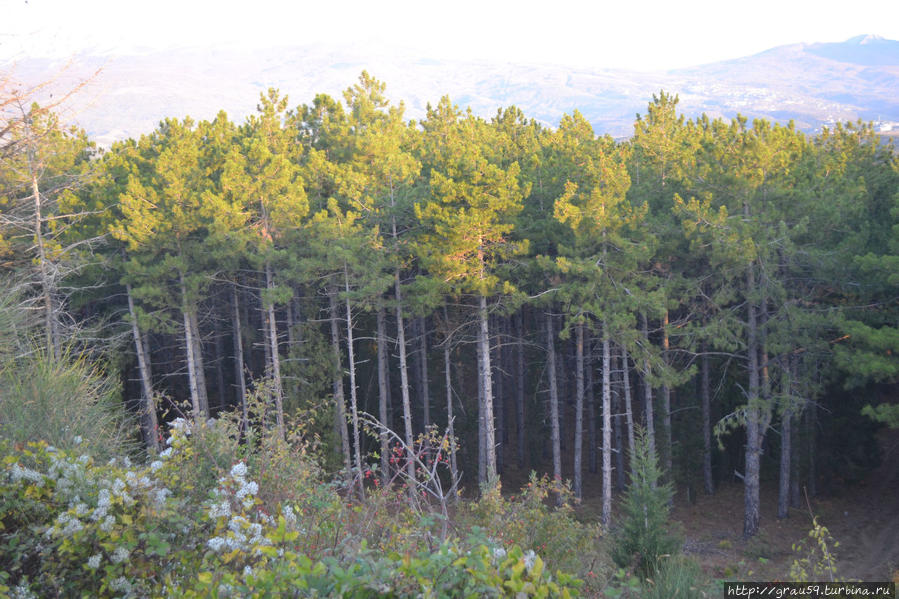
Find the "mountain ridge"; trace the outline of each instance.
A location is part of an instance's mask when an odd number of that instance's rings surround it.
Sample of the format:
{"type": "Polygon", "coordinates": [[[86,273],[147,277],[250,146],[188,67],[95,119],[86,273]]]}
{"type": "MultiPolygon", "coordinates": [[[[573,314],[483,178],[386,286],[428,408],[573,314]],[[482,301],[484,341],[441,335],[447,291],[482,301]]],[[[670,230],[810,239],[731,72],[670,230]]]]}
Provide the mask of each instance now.
{"type": "Polygon", "coordinates": [[[555,127],[562,115],[577,109],[593,124],[596,131],[619,137],[630,135],[634,118],[660,90],[679,95],[681,111],[688,116],[732,117],[736,115],[782,121],[793,120],[799,128],[810,132],[837,121],[862,120],[899,121],[899,42],[863,34],[842,42],[783,45],[749,56],[669,71],[638,71],[604,68],[568,68],[560,65],[442,59],[391,48],[326,44],[287,46],[253,50],[231,44],[210,48],[149,49],[135,54],[79,54],[66,69],[61,59],[32,58],[5,65],[17,80],[30,84],[57,77],[57,89],[74,86],[100,67],[100,73],[73,99],[70,118],[103,145],[152,131],[166,117],[209,119],[222,109],[238,121],[253,112],[260,93],[273,86],[290,96],[292,106],[310,102],[317,93],[329,93],[338,99],[364,69],[387,84],[388,98],[406,103],[408,118],[422,118],[427,106],[447,94],[456,103],[488,119],[504,106],[516,105],[529,117],[555,127]]]}

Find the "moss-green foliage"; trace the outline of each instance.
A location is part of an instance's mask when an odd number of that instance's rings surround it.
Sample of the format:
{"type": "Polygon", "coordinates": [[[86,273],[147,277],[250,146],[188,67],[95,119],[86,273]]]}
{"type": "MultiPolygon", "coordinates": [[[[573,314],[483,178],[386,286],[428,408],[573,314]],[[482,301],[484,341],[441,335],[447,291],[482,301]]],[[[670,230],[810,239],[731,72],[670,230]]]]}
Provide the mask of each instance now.
{"type": "Polygon", "coordinates": [[[716,596],[720,590],[712,590],[697,561],[681,556],[674,557],[660,560],[655,575],[645,583],[642,597],[646,599],[696,599],[716,596]]]}
{"type": "Polygon", "coordinates": [[[132,429],[123,410],[118,391],[103,374],[82,355],[66,354],[56,361],[41,350],[37,350],[32,354],[0,364],[0,438],[19,444],[42,440],[58,448],[76,450],[105,458],[124,454],[132,445],[132,429]]]}
{"type": "Polygon", "coordinates": [[[261,597],[265,596],[440,597],[482,597],[497,596],[566,597],[576,595],[580,582],[561,572],[551,573],[535,547],[525,549],[476,535],[435,542],[435,522],[419,519],[403,506],[403,493],[384,489],[363,503],[348,502],[323,477],[301,442],[279,443],[264,436],[239,445],[237,419],[224,418],[197,425],[179,419],[174,422],[164,451],[147,464],[137,465],[119,457],[104,461],[85,453],[66,451],[37,441],[24,446],[1,442],[0,494],[0,592],[37,593],[43,596],[82,596],[261,597]]]}
{"type": "Polygon", "coordinates": [[[815,517],[807,538],[800,541],[792,546],[796,557],[790,567],[788,575],[789,580],[795,582],[825,581],[834,582],[840,582],[837,571],[837,560],[834,550],[840,545],[830,534],[829,530],[818,522],[817,517],[815,517]]]}
{"type": "Polygon", "coordinates": [[[529,481],[519,494],[503,496],[499,488],[487,490],[479,501],[463,505],[457,517],[465,528],[476,528],[492,543],[505,548],[517,546],[534,548],[544,559],[551,568],[578,574],[588,585],[588,595],[592,585],[606,575],[606,567],[598,548],[598,542],[601,531],[599,525],[580,522],[575,518],[570,488],[564,487],[561,505],[554,506],[557,488],[548,477],[538,477],[533,472],[529,481]]]}
{"type": "Polygon", "coordinates": [[[648,438],[643,430],[638,428],[635,432],[635,445],[630,458],[631,480],[626,492],[622,506],[623,517],[612,551],[612,557],[620,567],[631,567],[642,577],[652,576],[659,564],[660,558],[675,551],[679,540],[670,533],[668,524],[669,504],[672,494],[670,484],[659,484],[660,474],[657,456],[650,450],[648,438]]]}

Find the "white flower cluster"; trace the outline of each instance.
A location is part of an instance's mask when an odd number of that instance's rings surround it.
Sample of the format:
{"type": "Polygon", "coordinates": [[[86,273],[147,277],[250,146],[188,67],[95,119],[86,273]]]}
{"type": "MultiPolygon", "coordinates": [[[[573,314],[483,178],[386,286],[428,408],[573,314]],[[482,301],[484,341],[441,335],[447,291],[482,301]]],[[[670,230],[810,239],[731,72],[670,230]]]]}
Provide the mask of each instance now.
{"type": "Polygon", "coordinates": [[[286,524],[290,527],[294,527],[297,522],[297,517],[292,507],[285,503],[282,507],[282,514],[285,520],[286,524]]]}
{"type": "Polygon", "coordinates": [[[208,508],[207,512],[210,518],[228,517],[231,513],[231,498],[236,499],[244,509],[250,509],[255,503],[255,497],[259,489],[258,484],[254,481],[246,481],[247,469],[245,462],[237,462],[231,469],[228,477],[224,477],[219,480],[219,487],[213,492],[216,498],[208,508]]]}
{"type": "Polygon", "coordinates": [[[37,595],[32,592],[25,583],[22,583],[12,589],[12,593],[8,596],[12,599],[37,599],[37,595]]]}
{"type": "MultiPolygon", "coordinates": [[[[214,492],[214,498],[206,505],[207,515],[214,521],[224,518],[228,519],[223,533],[208,540],[206,544],[208,548],[217,553],[238,550],[247,551],[252,549],[258,551],[259,547],[273,544],[264,534],[263,523],[274,524],[274,518],[259,511],[251,515],[252,520],[245,515],[256,503],[256,496],[259,490],[258,484],[254,481],[247,480],[248,469],[244,462],[239,462],[233,465],[228,475],[220,479],[218,488],[214,492]]],[[[296,516],[288,506],[284,512],[286,520],[296,521],[296,516]]]]}
{"type": "Polygon", "coordinates": [[[536,561],[537,557],[536,553],[532,550],[529,550],[524,554],[523,558],[526,569],[530,572],[534,565],[536,561]]]}
{"type": "Polygon", "coordinates": [[[119,546],[115,550],[110,558],[113,563],[116,564],[121,563],[128,559],[130,555],[130,550],[124,547],[119,546]]]}
{"type": "Polygon", "coordinates": [[[49,538],[53,536],[58,536],[69,537],[80,531],[84,528],[84,524],[80,521],[78,517],[71,512],[74,510],[69,510],[58,515],[53,526],[46,531],[45,536],[49,538]]]}
{"type": "Polygon", "coordinates": [[[109,589],[115,592],[121,592],[124,594],[128,594],[131,590],[132,586],[130,581],[126,578],[122,576],[117,578],[113,580],[109,583],[109,589]]]}
{"type": "Polygon", "coordinates": [[[213,537],[207,541],[207,546],[216,553],[228,552],[236,550],[247,551],[252,549],[258,553],[260,547],[272,545],[271,540],[265,536],[262,524],[258,522],[252,522],[242,515],[234,515],[229,520],[224,535],[213,537]]]}
{"type": "Polygon", "coordinates": [[[44,476],[38,472],[22,466],[17,462],[12,465],[11,474],[12,482],[17,483],[24,480],[34,483],[39,487],[44,486],[44,476]]]}

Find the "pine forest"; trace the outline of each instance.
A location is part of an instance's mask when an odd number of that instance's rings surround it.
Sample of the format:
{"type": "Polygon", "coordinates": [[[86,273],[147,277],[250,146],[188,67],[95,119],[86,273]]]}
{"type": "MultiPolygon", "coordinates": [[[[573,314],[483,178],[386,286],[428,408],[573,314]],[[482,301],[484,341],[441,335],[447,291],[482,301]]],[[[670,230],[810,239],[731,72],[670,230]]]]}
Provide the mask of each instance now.
{"type": "Polygon", "coordinates": [[[806,134],[790,123],[682,116],[676,95],[659,91],[624,140],[601,134],[576,110],[549,128],[510,106],[485,119],[443,97],[417,122],[387,98],[385,84],[365,72],[338,99],[323,94],[302,105],[272,89],[258,99],[257,113],[238,124],[221,111],[211,122],[168,117],[150,134],[102,148],[58,117],[59,104],[34,104],[34,91],[3,81],[0,128],[0,559],[0,593],[12,596],[717,597],[720,580],[803,580],[899,576],[895,536],[878,571],[838,568],[829,524],[810,515],[883,465],[877,442],[899,424],[899,158],[869,123],[849,122],[806,134]],[[720,508],[712,499],[727,491],[733,535],[698,548],[673,515],[720,508]],[[765,535],[782,521],[801,522],[790,555],[775,555],[765,535]],[[735,544],[742,548],[741,563],[713,562],[735,544]]]}

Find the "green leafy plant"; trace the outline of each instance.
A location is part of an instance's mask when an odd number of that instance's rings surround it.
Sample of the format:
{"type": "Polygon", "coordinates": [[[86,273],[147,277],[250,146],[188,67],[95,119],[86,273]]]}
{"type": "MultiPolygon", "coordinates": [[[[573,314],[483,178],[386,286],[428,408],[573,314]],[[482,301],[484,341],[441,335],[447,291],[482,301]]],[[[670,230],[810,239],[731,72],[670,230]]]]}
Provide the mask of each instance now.
{"type": "Polygon", "coordinates": [[[840,582],[837,570],[837,559],[834,551],[840,544],[831,536],[827,528],[818,522],[817,515],[813,519],[813,525],[808,534],[808,538],[793,544],[792,548],[796,556],[790,567],[788,574],[789,580],[796,582],[806,582],[823,580],[833,582],[840,582]]]}

